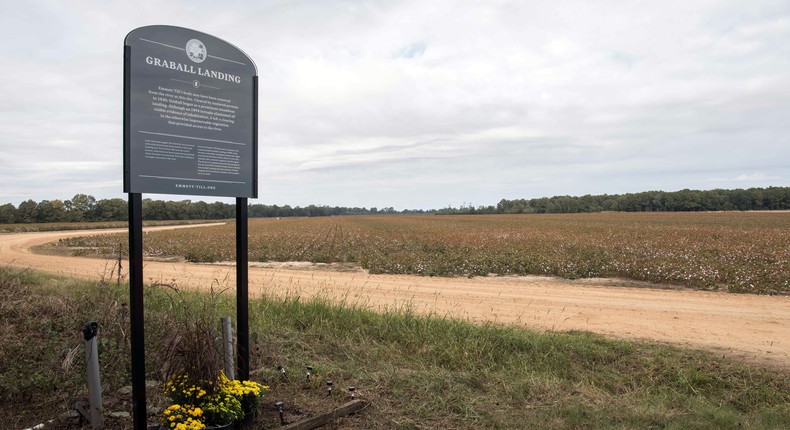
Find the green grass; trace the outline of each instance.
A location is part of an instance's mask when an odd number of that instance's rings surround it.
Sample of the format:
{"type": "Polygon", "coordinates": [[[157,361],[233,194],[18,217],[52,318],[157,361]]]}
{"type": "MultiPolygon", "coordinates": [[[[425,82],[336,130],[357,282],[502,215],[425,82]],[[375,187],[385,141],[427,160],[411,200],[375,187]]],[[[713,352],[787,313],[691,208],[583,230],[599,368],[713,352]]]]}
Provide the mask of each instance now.
{"type": "MultiPolygon", "coordinates": [[[[252,378],[272,387],[257,422],[263,427],[279,427],[272,405],[275,399],[285,401],[288,421],[325,412],[347,400],[347,386],[357,386],[359,397],[371,403],[365,411],[328,426],[332,428],[386,429],[456,429],[565,428],[569,429],[672,428],[790,428],[790,375],[787,370],[758,368],[720,358],[704,352],[643,343],[610,340],[588,333],[538,333],[490,324],[479,326],[445,318],[417,316],[406,306],[380,314],[318,299],[307,303],[294,296],[283,299],[264,298],[250,301],[252,378]],[[335,393],[328,398],[324,380],[335,380],[335,393]],[[311,381],[305,379],[305,364],[315,367],[311,381]],[[285,366],[288,378],[282,378],[277,369],[278,362],[285,366]]],[[[128,396],[116,393],[129,382],[128,314],[123,304],[128,298],[128,286],[90,283],[24,271],[0,268],[0,318],[3,347],[0,354],[0,419],[10,428],[24,428],[66,412],[75,400],[87,401],[80,327],[91,318],[100,322],[100,356],[107,409],[130,411],[128,396]]],[[[232,290],[214,298],[203,294],[148,287],[145,294],[148,379],[159,379],[163,356],[159,351],[175,313],[185,308],[195,315],[208,311],[235,316],[235,306],[232,290]]],[[[162,406],[157,388],[149,390],[149,406],[162,406]]],[[[110,428],[130,428],[130,423],[122,420],[109,423],[110,428]]]]}

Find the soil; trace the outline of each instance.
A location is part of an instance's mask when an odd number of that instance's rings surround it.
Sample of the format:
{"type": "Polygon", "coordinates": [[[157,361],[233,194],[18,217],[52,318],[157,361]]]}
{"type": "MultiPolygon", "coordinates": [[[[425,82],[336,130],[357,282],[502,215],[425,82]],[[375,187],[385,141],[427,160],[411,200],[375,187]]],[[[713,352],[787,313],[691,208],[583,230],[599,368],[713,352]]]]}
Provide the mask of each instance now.
{"type": "MultiPolygon", "coordinates": [[[[280,296],[323,297],[376,309],[410,309],[419,313],[466,319],[477,323],[488,322],[522,326],[537,330],[558,331],[576,330],[593,332],[612,338],[655,341],[705,350],[747,362],[783,370],[790,370],[790,296],[767,296],[699,291],[618,279],[590,279],[570,280],[546,277],[502,277],[448,278],[395,275],[372,275],[356,267],[295,263],[256,263],[249,266],[249,290],[251,295],[268,294],[280,296]]],[[[123,232],[119,229],[99,230],[0,234],[0,264],[57,273],[67,276],[92,279],[109,279],[116,270],[117,259],[101,259],[32,253],[31,248],[67,237],[123,232]]],[[[232,285],[235,279],[235,268],[230,264],[194,264],[181,261],[157,261],[148,258],[144,262],[144,279],[148,282],[176,283],[179,287],[208,288],[215,284],[232,285]]],[[[147,230],[197,227],[196,225],[152,227],[147,230]]],[[[122,261],[123,273],[127,273],[128,261],[122,261]]]]}

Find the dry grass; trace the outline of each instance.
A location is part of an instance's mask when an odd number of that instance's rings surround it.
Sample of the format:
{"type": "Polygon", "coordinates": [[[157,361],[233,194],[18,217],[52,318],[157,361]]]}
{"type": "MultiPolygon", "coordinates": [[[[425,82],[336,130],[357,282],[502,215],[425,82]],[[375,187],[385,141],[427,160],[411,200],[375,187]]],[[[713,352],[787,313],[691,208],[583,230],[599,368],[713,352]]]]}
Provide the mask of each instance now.
{"type": "MultiPolygon", "coordinates": [[[[275,399],[286,402],[286,419],[291,422],[329,410],[347,400],[347,386],[356,385],[359,397],[371,402],[367,410],[332,424],[329,428],[388,429],[577,428],[790,428],[790,374],[738,364],[706,353],[641,343],[609,340],[587,333],[539,333],[493,325],[476,326],[446,318],[417,316],[406,307],[379,314],[344,305],[331,305],[319,299],[305,302],[293,295],[282,298],[264,298],[250,302],[252,378],[272,387],[256,425],[276,429],[279,420],[272,406],[275,399]],[[335,394],[327,397],[325,380],[335,381],[335,394]],[[314,367],[312,379],[306,380],[305,365],[314,367]],[[286,378],[277,369],[277,363],[286,367],[286,378]]],[[[10,428],[23,428],[68,411],[73,401],[86,399],[80,328],[89,318],[100,322],[100,358],[107,410],[130,410],[129,397],[119,389],[129,384],[128,312],[123,304],[128,293],[126,284],[89,283],[3,268],[0,273],[0,313],[2,351],[0,357],[0,420],[10,428]],[[41,340],[33,343],[20,333],[41,340]]],[[[148,287],[145,293],[148,379],[161,381],[167,355],[164,346],[172,331],[172,310],[186,306],[193,318],[202,318],[207,305],[219,314],[233,315],[234,303],[227,295],[213,297],[190,292],[179,293],[183,302],[176,307],[169,289],[148,287]]],[[[160,387],[151,386],[148,395],[149,407],[161,405],[160,387]]],[[[131,428],[128,420],[113,419],[109,428],[131,428]]],[[[58,428],[66,428],[70,420],[60,419],[58,428]]]]}

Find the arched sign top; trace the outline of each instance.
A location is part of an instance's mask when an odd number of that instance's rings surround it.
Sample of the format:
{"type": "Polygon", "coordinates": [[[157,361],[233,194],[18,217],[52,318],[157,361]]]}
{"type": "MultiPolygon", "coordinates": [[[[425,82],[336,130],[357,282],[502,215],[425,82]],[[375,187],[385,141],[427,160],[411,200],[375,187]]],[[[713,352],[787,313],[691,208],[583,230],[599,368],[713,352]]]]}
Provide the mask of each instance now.
{"type": "Polygon", "coordinates": [[[169,61],[190,60],[189,63],[200,64],[208,61],[207,66],[216,60],[217,64],[228,63],[238,65],[242,69],[246,70],[246,75],[253,76],[257,75],[257,68],[252,59],[241,50],[232,44],[221,39],[205,33],[190,29],[175,26],[153,25],[138,28],[128,33],[124,41],[126,46],[134,47],[140,45],[152,44],[162,47],[164,51],[170,50],[181,53],[181,58],[176,58],[172,55],[168,56],[169,61]]]}
{"type": "Polygon", "coordinates": [[[234,197],[257,197],[257,69],[253,61],[242,51],[226,41],[199,31],[173,26],[155,25],[134,29],[125,37],[125,95],[124,192],[136,193],[183,194],[234,197]]]}

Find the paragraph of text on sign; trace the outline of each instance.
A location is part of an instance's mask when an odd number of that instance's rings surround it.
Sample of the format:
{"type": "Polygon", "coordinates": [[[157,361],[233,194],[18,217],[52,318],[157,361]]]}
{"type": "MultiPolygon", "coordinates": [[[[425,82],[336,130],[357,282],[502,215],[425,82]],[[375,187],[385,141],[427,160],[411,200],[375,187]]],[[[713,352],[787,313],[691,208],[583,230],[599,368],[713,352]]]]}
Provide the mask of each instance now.
{"type": "Polygon", "coordinates": [[[223,131],[235,124],[238,106],[233,105],[231,100],[198,93],[194,93],[178,89],[159,86],[156,90],[147,90],[151,98],[151,105],[154,111],[158,113],[160,118],[164,119],[171,125],[204,130],[223,131]]]}

